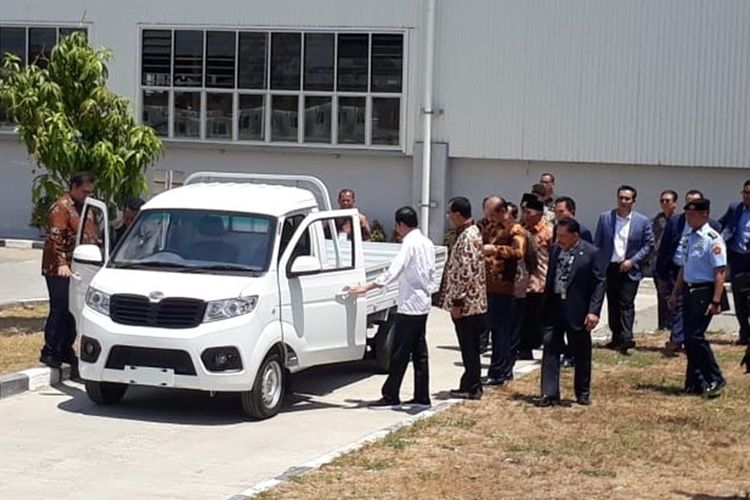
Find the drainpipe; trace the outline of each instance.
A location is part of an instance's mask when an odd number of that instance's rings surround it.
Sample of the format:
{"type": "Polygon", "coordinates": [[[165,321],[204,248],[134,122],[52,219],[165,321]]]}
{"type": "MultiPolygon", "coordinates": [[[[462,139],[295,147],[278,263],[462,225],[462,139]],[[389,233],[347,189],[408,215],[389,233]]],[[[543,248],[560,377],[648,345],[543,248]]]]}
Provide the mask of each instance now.
{"type": "Polygon", "coordinates": [[[431,167],[431,153],[432,133],[431,129],[433,109],[433,75],[435,44],[435,22],[436,0],[428,0],[427,7],[425,45],[425,68],[423,114],[423,129],[422,176],[421,201],[421,215],[420,219],[422,232],[427,236],[429,232],[431,167]]]}

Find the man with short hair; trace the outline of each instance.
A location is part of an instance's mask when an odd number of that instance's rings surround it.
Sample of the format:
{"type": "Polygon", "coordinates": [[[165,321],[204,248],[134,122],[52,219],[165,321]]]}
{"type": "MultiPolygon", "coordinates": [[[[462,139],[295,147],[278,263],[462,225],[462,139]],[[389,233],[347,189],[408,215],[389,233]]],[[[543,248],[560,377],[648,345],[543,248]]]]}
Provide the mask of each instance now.
{"type": "Polygon", "coordinates": [[[492,341],[492,355],[489,369],[483,381],[484,385],[499,386],[513,379],[513,366],[515,361],[512,353],[515,280],[519,261],[523,258],[526,245],[525,230],[509,215],[505,199],[498,197],[487,204],[491,211],[489,223],[484,229],[483,235],[488,297],[488,323],[490,328],[492,341]]]}
{"type": "MultiPolygon", "coordinates": [[[[338,204],[340,209],[348,209],[355,208],[355,192],[349,188],[344,188],[339,192],[338,199],[338,204]]],[[[360,210],[360,221],[362,241],[370,241],[372,236],[372,232],[368,221],[365,215],[360,210]]],[[[351,238],[351,225],[348,218],[346,218],[337,223],[337,228],[340,234],[342,233],[347,235],[347,238],[351,238]]]]}
{"type": "Polygon", "coordinates": [[[537,183],[533,185],[531,190],[531,194],[544,204],[544,210],[543,219],[548,225],[553,226],[554,224],[554,205],[547,204],[546,199],[547,191],[544,184],[537,183]]]}
{"type": "Polygon", "coordinates": [[[654,283],[657,293],[657,330],[666,330],[671,328],[671,314],[667,306],[667,301],[671,293],[672,283],[666,280],[660,279],[655,272],[655,267],[658,251],[669,220],[673,215],[677,206],[678,193],[673,190],[663,190],[660,195],[660,211],[652,217],[651,222],[652,231],[654,235],[654,249],[649,257],[649,261],[654,279],[654,283]]]}
{"type": "Polygon", "coordinates": [[[408,363],[412,360],[414,371],[414,398],[405,404],[420,406],[430,406],[428,355],[428,349],[426,341],[426,324],[431,305],[431,295],[436,285],[435,268],[435,251],[433,243],[419,231],[417,213],[412,207],[404,206],[395,212],[395,228],[402,240],[402,246],[386,272],[371,282],[350,288],[350,295],[362,295],[374,288],[381,288],[398,279],[399,291],[395,328],[389,373],[381,391],[383,397],[369,405],[376,407],[392,406],[400,404],[400,388],[408,363]]]}
{"type": "Polygon", "coordinates": [[[546,172],[541,174],[540,178],[539,183],[543,185],[545,190],[544,196],[542,200],[544,204],[550,211],[554,211],[555,199],[555,188],[556,186],[555,177],[552,173],[546,172]]]}
{"type": "Polygon", "coordinates": [[[545,320],[548,326],[545,331],[542,364],[541,391],[542,397],[536,404],[541,407],[557,406],[561,403],[559,386],[560,356],[562,351],[563,337],[567,336],[576,360],[574,380],[574,388],[577,404],[590,405],[591,365],[592,350],[591,332],[598,323],[606,288],[603,267],[603,260],[598,257],[599,250],[591,244],[580,239],[580,227],[575,219],[564,217],[558,221],[558,239],[551,252],[545,288],[545,320]]]}
{"type": "Polygon", "coordinates": [[[607,262],[607,298],[609,327],[612,332],[612,341],[606,346],[617,350],[624,355],[628,355],[628,350],[636,346],[632,331],[635,314],[635,298],[640,281],[643,277],[642,266],[652,251],[654,243],[649,217],[632,209],[636,202],[637,190],[630,185],[621,185],[617,190],[617,207],[600,215],[596,230],[594,242],[599,250],[599,258],[607,262]]]}
{"type": "MultiPolygon", "coordinates": [[[[562,196],[554,199],[554,213],[556,222],[566,217],[576,219],[576,203],[573,198],[566,196],[562,196]]],[[[580,235],[583,240],[593,244],[593,238],[589,229],[579,222],[580,231],[580,235]]],[[[553,231],[553,237],[555,236],[553,231]]]]}
{"type": "Polygon", "coordinates": [[[750,178],[743,184],[742,195],[742,202],[730,204],[726,212],[719,220],[728,251],[728,261],[736,316],[739,326],[739,337],[736,343],[740,345],[750,345],[750,323],[748,319],[750,312],[748,305],[750,298],[750,178]]]}
{"type": "Polygon", "coordinates": [[[139,212],[141,207],[145,203],[143,199],[136,197],[132,198],[128,198],[124,203],[122,217],[120,226],[113,231],[112,248],[119,242],[132,224],[139,212]]]}
{"type": "MultiPolygon", "coordinates": [[[[42,259],[42,274],[45,278],[49,297],[49,311],[44,330],[45,341],[40,356],[40,361],[49,367],[58,368],[64,363],[70,364],[74,372],[77,370],[77,359],[73,346],[76,336],[75,320],[69,309],[69,293],[72,257],[76,242],[77,233],[85,200],[95,191],[95,178],[90,173],[82,172],[72,176],[69,183],[69,191],[56,200],[49,210],[47,221],[47,232],[42,259]]],[[[89,214],[84,225],[83,242],[92,243],[96,241],[96,228],[93,218],[89,214]]]]}
{"type": "Polygon", "coordinates": [[[685,205],[686,220],[690,230],[683,238],[683,249],[679,254],[680,267],[674,289],[669,300],[670,307],[675,308],[678,294],[687,289],[685,309],[685,350],[687,357],[685,392],[689,394],[702,394],[708,398],[718,397],[726,384],[709,344],[705,337],[705,333],[713,317],[721,312],[723,304],[727,308],[724,286],[727,260],[725,243],[718,232],[713,230],[708,223],[710,206],[710,201],[706,199],[698,199],[685,205]]]}
{"type": "Polygon", "coordinates": [[[483,246],[481,233],[471,218],[471,204],[466,197],[455,197],[449,201],[447,216],[451,226],[456,230],[457,238],[446,265],[442,307],[450,312],[458,339],[464,370],[458,389],[450,391],[452,397],[464,399],[482,399],[480,348],[480,337],[485,329],[485,314],[487,310],[487,300],[483,246]]]}

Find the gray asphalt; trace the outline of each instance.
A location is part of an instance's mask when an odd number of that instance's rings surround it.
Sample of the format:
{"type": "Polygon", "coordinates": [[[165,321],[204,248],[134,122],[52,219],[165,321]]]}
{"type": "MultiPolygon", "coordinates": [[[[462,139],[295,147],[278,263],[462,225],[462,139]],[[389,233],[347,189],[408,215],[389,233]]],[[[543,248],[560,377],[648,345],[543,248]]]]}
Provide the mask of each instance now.
{"type": "Polygon", "coordinates": [[[22,300],[47,299],[47,292],[45,283],[41,273],[41,262],[42,250],[31,249],[0,248],[0,275],[2,279],[0,287],[0,305],[10,302],[22,300]]]}

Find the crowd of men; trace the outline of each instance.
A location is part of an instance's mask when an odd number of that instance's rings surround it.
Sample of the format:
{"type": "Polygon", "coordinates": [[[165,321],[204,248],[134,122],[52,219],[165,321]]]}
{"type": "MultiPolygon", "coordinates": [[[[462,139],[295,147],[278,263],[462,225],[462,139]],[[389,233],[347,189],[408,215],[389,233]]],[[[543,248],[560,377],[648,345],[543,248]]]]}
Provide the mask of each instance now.
{"type": "MultiPolygon", "coordinates": [[[[705,335],[712,317],[729,308],[724,285],[729,268],[739,329],[738,345],[749,344],[748,303],[750,296],[750,179],[743,187],[743,203],[732,204],[718,222],[709,218],[710,202],[697,189],[686,192],[683,213],[677,214],[678,194],[671,189],[660,193],[661,211],[651,218],[635,210],[637,189],[626,184],[616,188],[616,207],[601,214],[593,234],[576,220],[576,200],[555,194],[555,176],[545,172],[531,190],[523,195],[518,206],[496,194],[483,199],[482,218],[475,221],[469,199],[459,196],[450,200],[446,215],[451,228],[445,239],[450,251],[436,304],[451,313],[465,369],[458,388],[450,392],[454,398],[481,399],[485,387],[507,385],[513,378],[513,366],[518,359],[533,359],[532,351],[543,347],[540,407],[555,406],[561,403],[559,383],[561,365],[575,366],[574,391],[576,403],[589,406],[591,399],[592,330],[599,324],[602,306],[606,297],[611,341],[604,346],[627,357],[636,346],[633,330],[637,290],[649,268],[653,276],[658,298],[658,329],[671,331],[663,352],[668,356],[687,355],[684,392],[712,398],[720,395],[726,384],[705,335]],[[491,346],[490,365],[482,378],[480,356],[488,342],[491,346]]],[[[400,405],[399,388],[410,357],[415,365],[415,395],[409,404],[430,405],[425,328],[429,308],[426,301],[433,284],[432,243],[419,232],[416,212],[409,206],[396,211],[396,227],[405,244],[390,269],[376,281],[351,289],[355,295],[398,279],[400,291],[392,367],[379,399],[372,406],[400,405]]],[[[750,374],[750,346],[744,360],[750,374]]]]}

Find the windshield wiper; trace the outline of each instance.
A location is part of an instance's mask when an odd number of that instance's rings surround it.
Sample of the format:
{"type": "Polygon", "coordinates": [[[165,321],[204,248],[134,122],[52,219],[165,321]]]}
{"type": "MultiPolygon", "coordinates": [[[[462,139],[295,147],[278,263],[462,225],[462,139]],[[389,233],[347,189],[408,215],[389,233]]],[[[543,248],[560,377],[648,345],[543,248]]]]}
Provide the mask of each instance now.
{"type": "Polygon", "coordinates": [[[189,266],[182,264],[168,262],[150,261],[144,262],[135,262],[113,263],[115,268],[128,269],[140,269],[157,267],[160,268],[166,268],[190,270],[197,269],[193,266],[189,266]]]}
{"type": "Polygon", "coordinates": [[[262,271],[257,268],[246,266],[234,264],[211,264],[209,265],[203,265],[199,266],[200,269],[209,270],[219,270],[240,271],[258,273],[262,271]]]}

